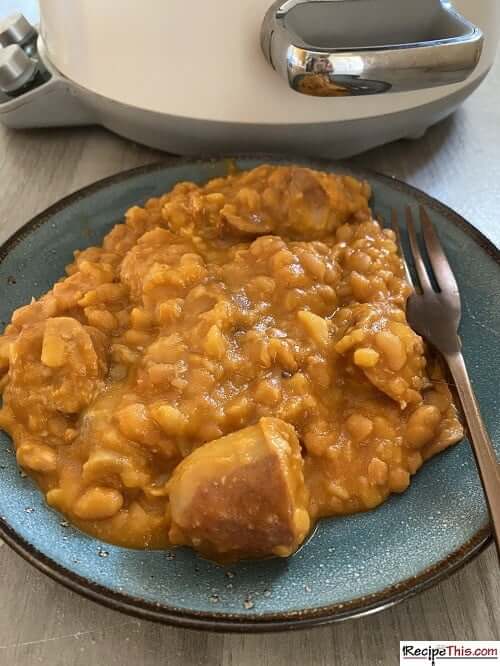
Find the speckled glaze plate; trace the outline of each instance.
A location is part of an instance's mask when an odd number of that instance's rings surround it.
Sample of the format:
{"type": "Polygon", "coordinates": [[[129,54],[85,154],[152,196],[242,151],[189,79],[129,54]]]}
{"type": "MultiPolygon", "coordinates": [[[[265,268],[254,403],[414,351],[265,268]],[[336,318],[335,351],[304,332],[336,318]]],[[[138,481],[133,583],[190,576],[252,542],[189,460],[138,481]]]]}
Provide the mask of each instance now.
{"type": "MultiPolygon", "coordinates": [[[[313,537],[291,558],[239,563],[228,570],[203,559],[188,549],[146,552],[107,545],[70,527],[59,514],[48,508],[33,482],[19,473],[8,436],[0,433],[0,535],[15,550],[42,571],[77,592],[116,609],[149,619],[194,628],[225,631],[263,631],[292,629],[346,619],[383,609],[428,587],[447,576],[478,554],[490,540],[487,512],[471,449],[466,440],[423,465],[406,493],[394,497],[372,512],[321,522],[313,537]]],[[[5,325],[14,309],[46,291],[62,274],[75,249],[99,243],[106,232],[121,219],[127,207],[169,190],[179,180],[203,181],[227,173],[227,160],[173,160],[120,174],[75,193],[33,219],[0,249],[0,319],[5,325]]],[[[462,332],[466,358],[491,437],[500,451],[500,418],[497,385],[500,374],[499,334],[500,330],[500,251],[456,213],[423,193],[390,178],[341,164],[265,158],[238,158],[237,165],[244,170],[265,162],[297,162],[326,170],[345,172],[370,180],[374,193],[373,207],[387,215],[392,206],[401,211],[408,205],[425,204],[436,224],[460,284],[464,309],[462,332]]]]}

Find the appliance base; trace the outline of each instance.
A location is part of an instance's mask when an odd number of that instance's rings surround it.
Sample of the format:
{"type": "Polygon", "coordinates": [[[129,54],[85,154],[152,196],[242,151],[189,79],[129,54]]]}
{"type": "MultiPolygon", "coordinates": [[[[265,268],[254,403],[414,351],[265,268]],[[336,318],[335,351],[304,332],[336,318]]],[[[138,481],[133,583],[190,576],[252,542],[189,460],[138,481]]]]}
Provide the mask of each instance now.
{"type": "Polygon", "coordinates": [[[252,152],[283,153],[297,152],[314,157],[340,159],[350,157],[380,145],[404,138],[414,139],[423,136],[427,128],[453,113],[462,103],[482,82],[484,75],[449,96],[423,106],[401,112],[350,121],[335,121],[330,123],[286,124],[286,116],[282,125],[227,123],[207,120],[203,121],[147,111],[121,104],[95,95],[87,99],[87,103],[98,123],[117,134],[141,144],[175,154],[185,155],[252,152]]]}
{"type": "Polygon", "coordinates": [[[39,40],[40,53],[52,77],[48,83],[20,97],[0,104],[0,122],[9,127],[18,129],[27,128],[99,124],[119,135],[144,145],[174,154],[185,155],[223,153],[262,152],[280,154],[292,152],[317,157],[340,159],[355,155],[379,145],[403,138],[417,138],[425,133],[426,129],[449,115],[479,86],[486,75],[476,78],[456,92],[430,103],[403,111],[354,120],[313,123],[287,123],[285,110],[282,124],[257,124],[194,119],[150,111],[120,103],[94,93],[75,84],[61,75],[44,56],[43,43],[39,40]]]}

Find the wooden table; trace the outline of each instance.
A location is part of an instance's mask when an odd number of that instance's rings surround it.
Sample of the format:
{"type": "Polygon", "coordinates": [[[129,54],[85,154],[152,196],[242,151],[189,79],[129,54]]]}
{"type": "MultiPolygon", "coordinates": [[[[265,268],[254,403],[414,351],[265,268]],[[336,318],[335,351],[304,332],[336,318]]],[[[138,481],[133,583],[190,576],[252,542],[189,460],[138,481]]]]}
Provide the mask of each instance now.
{"type": "MultiPolygon", "coordinates": [[[[50,666],[154,666],[216,666],[321,666],[372,666],[398,663],[399,640],[457,639],[462,640],[500,640],[500,580],[497,557],[491,547],[463,570],[431,590],[383,613],[329,627],[288,634],[254,636],[209,634],[176,629],[140,621],[99,606],[76,595],[41,574],[0,542],[0,664],[15,666],[38,664],[50,666]]],[[[451,118],[429,130],[424,138],[415,142],[401,141],[356,158],[359,163],[406,180],[453,206],[500,246],[500,61],[477,93],[451,118]]],[[[97,128],[43,131],[9,132],[0,127],[0,241],[7,237],[34,215],[72,191],[118,171],[161,159],[161,154],[126,141],[97,128]]],[[[22,3],[0,0],[0,16],[6,6],[22,3]]]]}

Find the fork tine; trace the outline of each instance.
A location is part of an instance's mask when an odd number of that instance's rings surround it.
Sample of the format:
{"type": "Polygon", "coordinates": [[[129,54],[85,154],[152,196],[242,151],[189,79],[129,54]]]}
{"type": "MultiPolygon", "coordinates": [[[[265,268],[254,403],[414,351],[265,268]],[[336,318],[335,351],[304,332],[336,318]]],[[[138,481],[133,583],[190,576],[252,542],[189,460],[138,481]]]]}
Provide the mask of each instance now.
{"type": "Polygon", "coordinates": [[[415,287],[413,283],[413,279],[406,259],[401,236],[401,232],[397,214],[396,209],[392,209],[391,214],[391,226],[395,234],[396,240],[398,247],[400,256],[402,260],[404,269],[405,277],[407,282],[414,291],[415,287]]]}
{"type": "Polygon", "coordinates": [[[427,252],[431,266],[434,272],[435,277],[441,291],[458,295],[459,291],[457,283],[442,246],[434,226],[431,221],[424,207],[420,205],[420,220],[427,252]]]}
{"type": "Polygon", "coordinates": [[[406,221],[409,237],[411,251],[414,263],[417,273],[422,291],[425,292],[433,291],[432,287],[419,246],[413,222],[413,218],[411,210],[409,206],[406,207],[406,221]]]}

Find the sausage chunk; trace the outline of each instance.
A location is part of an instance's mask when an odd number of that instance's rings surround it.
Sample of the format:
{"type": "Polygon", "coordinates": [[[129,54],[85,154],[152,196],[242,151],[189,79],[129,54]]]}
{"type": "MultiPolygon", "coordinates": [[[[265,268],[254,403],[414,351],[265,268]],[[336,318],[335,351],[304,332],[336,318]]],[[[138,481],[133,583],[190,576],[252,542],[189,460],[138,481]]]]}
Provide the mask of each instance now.
{"type": "Polygon", "coordinates": [[[306,508],[307,498],[303,475],[303,465],[298,438],[292,426],[277,418],[261,418],[257,424],[205,444],[186,457],[176,469],[169,483],[171,518],[170,539],[171,543],[189,545],[214,558],[228,560],[244,557],[260,557],[268,555],[288,556],[297,549],[309,531],[310,519],[306,508]]]}

